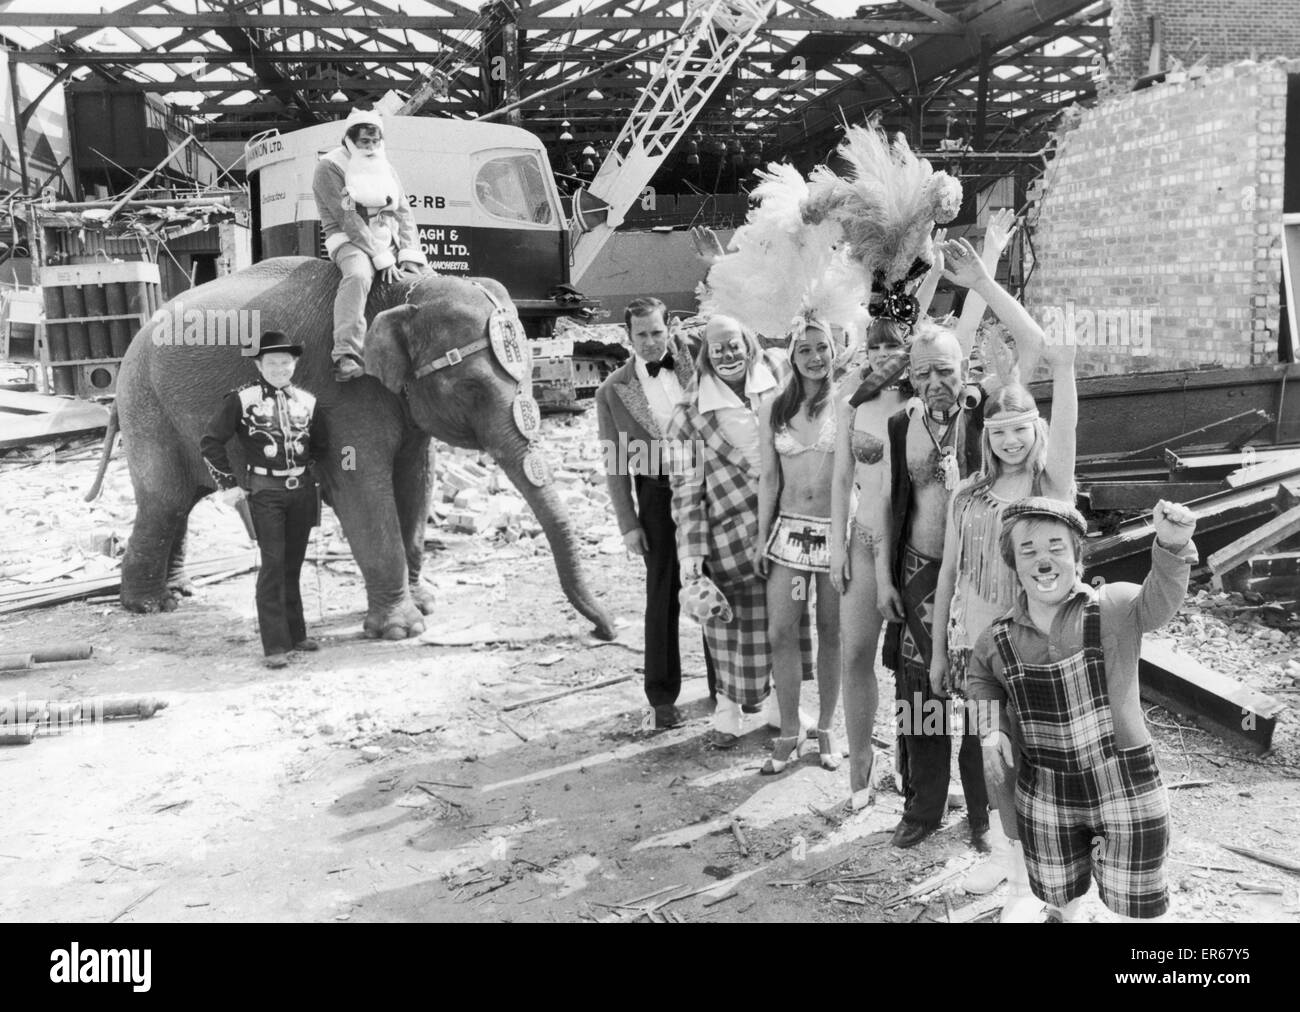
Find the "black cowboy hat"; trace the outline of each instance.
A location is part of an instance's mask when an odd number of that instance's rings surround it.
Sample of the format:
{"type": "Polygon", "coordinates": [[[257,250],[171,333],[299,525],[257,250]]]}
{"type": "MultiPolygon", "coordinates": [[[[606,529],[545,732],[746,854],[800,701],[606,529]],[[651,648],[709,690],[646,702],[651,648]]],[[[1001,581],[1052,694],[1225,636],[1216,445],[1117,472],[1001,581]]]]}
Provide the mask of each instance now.
{"type": "Polygon", "coordinates": [[[262,334],[258,349],[254,357],[260,357],[269,352],[286,352],[298,357],[302,356],[303,348],[301,344],[292,342],[286,334],[277,330],[270,330],[262,334]]]}

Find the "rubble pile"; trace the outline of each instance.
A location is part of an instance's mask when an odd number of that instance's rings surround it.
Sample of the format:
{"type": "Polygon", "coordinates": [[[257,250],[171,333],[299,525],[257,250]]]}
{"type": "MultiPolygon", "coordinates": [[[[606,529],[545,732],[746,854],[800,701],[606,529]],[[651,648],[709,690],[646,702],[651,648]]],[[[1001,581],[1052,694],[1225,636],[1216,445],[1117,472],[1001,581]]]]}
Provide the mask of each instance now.
{"type": "MultiPolygon", "coordinates": [[[[134,495],[126,462],[119,446],[107,471],[101,496],[90,504],[81,499],[92,482],[99,449],[98,441],[86,438],[59,450],[49,444],[0,455],[0,512],[9,530],[17,533],[0,552],[0,591],[65,580],[110,576],[119,570],[135,512],[134,495]]],[[[434,455],[434,482],[431,498],[431,528],[480,537],[487,547],[494,542],[513,544],[526,553],[550,551],[545,535],[527,503],[497,464],[486,453],[437,445],[434,455]]],[[[603,463],[593,410],[580,414],[544,418],[539,446],[551,469],[555,488],[588,555],[620,553],[623,546],[605,487],[603,463]]],[[[253,547],[235,511],[213,499],[204,499],[191,514],[187,555],[192,561],[225,555],[253,547]]],[[[349,549],[336,516],[326,508],[319,534],[313,538],[313,550],[347,570],[349,549]]]]}
{"type": "MultiPolygon", "coordinates": [[[[432,520],[448,530],[503,541],[526,549],[531,540],[538,550],[548,550],[542,529],[526,502],[495,461],[482,452],[439,446],[435,455],[433,491],[431,497],[432,520]]],[[[605,485],[603,454],[597,437],[594,410],[576,415],[544,417],[539,446],[552,472],[555,491],[567,509],[575,533],[590,547],[589,555],[622,553],[623,545],[605,485]]]]}
{"type": "Polygon", "coordinates": [[[1253,595],[1256,603],[1251,603],[1243,593],[1217,591],[1207,588],[1190,590],[1187,601],[1169,625],[1153,635],[1174,637],[1180,649],[1208,666],[1261,692],[1270,693],[1280,690],[1300,688],[1300,624],[1283,609],[1259,603],[1259,595],[1253,595]]]}

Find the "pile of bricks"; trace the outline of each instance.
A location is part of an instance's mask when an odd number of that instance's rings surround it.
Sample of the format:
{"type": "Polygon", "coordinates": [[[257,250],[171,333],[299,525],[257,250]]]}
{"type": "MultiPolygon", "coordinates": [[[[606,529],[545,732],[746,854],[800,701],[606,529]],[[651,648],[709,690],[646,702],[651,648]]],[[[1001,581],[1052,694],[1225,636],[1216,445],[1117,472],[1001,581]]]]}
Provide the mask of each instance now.
{"type": "MultiPolygon", "coordinates": [[[[431,520],[452,531],[516,542],[523,538],[545,539],[534,513],[498,465],[484,452],[439,446],[436,452],[431,520]]],[[[567,510],[573,531],[597,553],[613,554],[623,549],[605,485],[603,463],[598,448],[593,411],[579,416],[545,419],[538,447],[550,466],[556,494],[567,510]]]]}

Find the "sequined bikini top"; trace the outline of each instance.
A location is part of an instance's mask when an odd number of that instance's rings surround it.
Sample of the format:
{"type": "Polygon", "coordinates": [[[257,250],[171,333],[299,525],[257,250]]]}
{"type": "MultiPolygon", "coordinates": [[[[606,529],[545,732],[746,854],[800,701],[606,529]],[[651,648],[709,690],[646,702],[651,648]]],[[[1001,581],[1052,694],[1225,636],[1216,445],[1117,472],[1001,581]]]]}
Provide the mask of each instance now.
{"type": "Polygon", "coordinates": [[[836,428],[835,412],[831,407],[827,407],[817,438],[812,444],[804,445],[786,425],[774,433],[774,447],[781,456],[792,456],[811,451],[830,453],[834,451],[836,428]]]}

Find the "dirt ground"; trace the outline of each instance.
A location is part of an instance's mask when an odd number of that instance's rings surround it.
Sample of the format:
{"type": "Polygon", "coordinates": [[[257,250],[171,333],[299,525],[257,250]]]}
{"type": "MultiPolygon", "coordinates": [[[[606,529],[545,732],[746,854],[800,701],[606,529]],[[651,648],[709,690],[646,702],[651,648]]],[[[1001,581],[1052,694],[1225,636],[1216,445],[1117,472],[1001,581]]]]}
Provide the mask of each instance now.
{"type": "MultiPolygon", "coordinates": [[[[94,644],[91,659],[0,673],[0,698],[56,700],[154,694],[169,703],[154,719],[106,722],[0,751],[0,919],[21,921],[630,921],[665,900],[650,918],[695,921],[967,921],[993,918],[1003,892],[981,899],[959,891],[960,872],[976,861],[962,810],[951,811],[943,831],[908,852],[887,845],[902,804],[886,774],[875,806],[855,816],[847,812],[847,765],[827,773],[811,758],[779,778],[757,775],[771,735],[754,716],[739,750],[707,749],[708,708],[698,630],[683,622],[686,726],[658,734],[643,728],[641,565],[589,543],[588,575],[610,609],[627,620],[618,643],[598,644],[562,596],[547,553],[531,543],[430,530],[437,545],[425,565],[441,601],[426,638],[460,640],[462,645],[364,640],[361,582],[350,562],[307,565],[303,580],[308,623],[325,647],[278,673],[260,667],[251,573],[201,587],[173,613],[137,617],[111,601],[79,602],[0,617],[0,652],[79,643],[94,644]],[[511,704],[617,677],[628,680],[521,708],[511,704]]],[[[1221,849],[1226,842],[1300,859],[1300,746],[1294,709],[1283,712],[1270,755],[1251,756],[1155,707],[1148,713],[1166,783],[1209,782],[1172,790],[1175,836],[1169,867],[1177,921],[1300,921],[1299,875],[1221,849]]],[[[129,486],[121,457],[112,464],[107,499],[91,507],[79,501],[94,465],[87,459],[0,468],[0,504],[9,520],[9,541],[0,563],[38,557],[56,562],[97,535],[129,533],[129,486]]],[[[1222,602],[1204,594],[1175,621],[1171,634],[1187,649],[1293,706],[1300,635],[1266,631],[1250,611],[1223,618],[1222,602]]],[[[204,502],[191,521],[193,557],[244,545],[233,515],[204,502]]],[[[1083,909],[1091,921],[1111,920],[1092,892],[1083,909]]],[[[878,714],[877,737],[893,739],[888,706],[878,714]]],[[[888,672],[880,672],[881,699],[893,698],[888,672]]],[[[323,547],[337,537],[328,515],[323,547]]]]}

